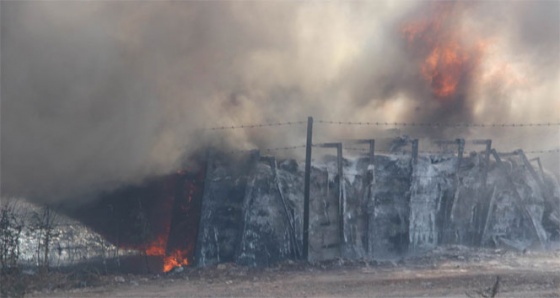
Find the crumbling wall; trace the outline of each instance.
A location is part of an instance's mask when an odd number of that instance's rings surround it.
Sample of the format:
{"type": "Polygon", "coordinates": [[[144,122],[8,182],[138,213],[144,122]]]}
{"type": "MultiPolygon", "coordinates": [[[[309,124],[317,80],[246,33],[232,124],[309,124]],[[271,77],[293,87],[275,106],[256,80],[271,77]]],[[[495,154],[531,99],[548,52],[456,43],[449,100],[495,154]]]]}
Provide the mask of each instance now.
{"type": "MultiPolygon", "coordinates": [[[[368,157],[348,158],[343,160],[343,178],[339,178],[336,157],[330,156],[315,160],[311,170],[309,256],[310,261],[340,258],[367,258],[382,259],[398,257],[411,252],[421,252],[445,244],[509,246],[521,249],[535,243],[545,245],[552,235],[560,233],[558,226],[560,212],[556,206],[547,212],[546,206],[551,206],[560,200],[558,182],[552,183],[549,178],[543,180],[549,189],[544,190],[518,160],[507,158],[501,167],[493,161],[488,168],[483,155],[474,153],[459,160],[455,155],[421,155],[415,163],[409,154],[376,155],[372,166],[368,157]],[[345,202],[342,233],[339,212],[339,199],[345,202]]],[[[303,173],[294,160],[278,162],[274,159],[255,155],[251,158],[239,159],[234,162],[219,157],[210,163],[203,202],[197,258],[200,265],[229,261],[252,266],[267,265],[281,260],[298,258],[302,253],[303,173]]]]}
{"type": "Polygon", "coordinates": [[[198,265],[204,266],[221,262],[233,262],[250,266],[265,266],[281,260],[297,258],[301,253],[301,227],[303,176],[294,161],[285,161],[278,166],[275,158],[261,158],[256,151],[247,158],[228,160],[225,156],[214,155],[209,158],[208,173],[205,185],[199,236],[196,255],[198,265]]]}
{"type": "Polygon", "coordinates": [[[243,204],[247,182],[246,174],[256,157],[252,156],[240,160],[223,155],[210,153],[206,172],[205,187],[202,203],[199,233],[196,247],[195,260],[199,266],[204,266],[224,262],[235,262],[235,256],[243,226],[243,204]]]}
{"type": "Polygon", "coordinates": [[[441,241],[442,235],[447,227],[443,225],[451,208],[446,203],[452,204],[454,191],[453,183],[457,160],[453,157],[448,157],[444,158],[436,156],[429,156],[425,157],[420,157],[414,167],[413,178],[411,188],[409,230],[409,239],[410,249],[420,251],[435,248],[441,241]]]}
{"type": "Polygon", "coordinates": [[[340,256],[341,244],[339,229],[338,203],[340,191],[339,189],[338,178],[335,174],[324,169],[324,165],[314,165],[311,170],[310,191],[310,204],[309,247],[309,259],[313,261],[317,260],[332,259],[340,256]]]}
{"type": "MultiPolygon", "coordinates": [[[[310,197],[309,260],[314,261],[341,258],[361,259],[365,258],[386,259],[433,249],[439,245],[454,244],[477,246],[504,246],[521,250],[531,246],[546,247],[549,241],[560,239],[560,186],[555,177],[542,171],[531,172],[519,154],[507,154],[501,162],[493,161],[487,166],[484,155],[473,153],[459,160],[455,155],[420,155],[416,162],[407,154],[376,155],[372,164],[368,156],[343,159],[342,174],[340,178],[335,155],[316,158],[312,165],[310,197]],[[342,200],[345,206],[344,215],[340,217],[339,204],[342,200]]],[[[303,172],[295,160],[278,161],[273,157],[264,157],[255,152],[237,155],[215,153],[209,154],[205,176],[200,220],[197,236],[194,263],[203,266],[224,262],[233,262],[250,266],[266,266],[282,260],[301,258],[303,249],[303,172]]],[[[73,215],[101,231],[116,231],[114,244],[118,245],[123,236],[141,234],[134,217],[141,206],[148,216],[151,234],[156,235],[171,221],[171,231],[176,231],[173,237],[180,242],[190,240],[180,235],[186,229],[177,229],[174,218],[188,216],[184,213],[173,214],[172,209],[182,208],[172,196],[186,199],[188,183],[183,173],[152,179],[143,185],[126,188],[104,196],[97,205],[71,211],[73,215]],[[98,224],[101,217],[103,225],[98,224]]],[[[140,243],[130,242],[130,248],[144,248],[140,243]]]]}
{"type": "Polygon", "coordinates": [[[369,248],[368,245],[368,224],[369,218],[367,213],[368,207],[372,202],[373,168],[369,168],[370,164],[369,157],[363,157],[348,161],[344,171],[345,183],[345,190],[344,197],[346,204],[346,211],[344,215],[345,224],[344,229],[345,239],[342,254],[343,258],[367,258],[369,248]]]}
{"type": "Polygon", "coordinates": [[[489,218],[484,236],[484,244],[490,244],[498,246],[504,245],[520,249],[533,245],[544,247],[549,239],[550,232],[546,232],[542,224],[543,220],[545,201],[545,195],[537,182],[530,175],[524,165],[514,158],[508,158],[501,167],[497,164],[493,165],[489,174],[489,184],[493,186],[490,209],[492,214],[489,218]]]}
{"type": "Polygon", "coordinates": [[[284,172],[284,168],[278,169],[275,158],[266,158],[256,164],[248,179],[243,206],[243,226],[241,239],[236,257],[236,262],[244,265],[257,266],[268,265],[281,260],[297,258],[299,250],[293,215],[294,206],[298,203],[289,200],[296,196],[285,197],[283,189],[288,190],[280,184],[291,180],[288,173],[283,173],[283,179],[278,178],[278,172],[284,172]]]}
{"type": "Polygon", "coordinates": [[[370,255],[374,258],[382,258],[393,257],[406,251],[408,247],[409,231],[410,194],[412,166],[412,160],[410,156],[383,156],[377,155],[375,158],[375,182],[372,196],[373,200],[372,208],[368,209],[370,213],[369,229],[370,241],[370,255]]]}
{"type": "Polygon", "coordinates": [[[545,209],[543,215],[543,226],[550,234],[550,239],[554,241],[560,241],[560,186],[558,181],[554,175],[549,173],[544,172],[543,175],[543,179],[546,190],[545,190],[548,195],[544,203],[545,209]]]}
{"type": "Polygon", "coordinates": [[[444,243],[449,244],[480,245],[480,241],[487,218],[492,215],[488,213],[490,197],[489,187],[484,179],[486,177],[487,165],[483,154],[473,153],[471,155],[462,159],[455,175],[456,179],[453,186],[455,193],[453,197],[453,203],[450,215],[449,232],[445,234],[444,243]]]}

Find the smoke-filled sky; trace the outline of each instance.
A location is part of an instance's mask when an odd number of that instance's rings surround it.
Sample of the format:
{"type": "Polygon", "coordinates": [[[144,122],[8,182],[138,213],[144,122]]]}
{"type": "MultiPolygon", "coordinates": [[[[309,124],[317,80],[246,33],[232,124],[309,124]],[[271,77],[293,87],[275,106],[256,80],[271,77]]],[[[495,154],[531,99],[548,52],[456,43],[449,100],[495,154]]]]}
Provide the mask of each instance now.
{"type": "MultiPolygon", "coordinates": [[[[308,116],[326,120],[383,122],[500,123],[559,122],[560,115],[560,1],[419,2],[386,0],[382,1],[113,1],[92,2],[50,1],[1,2],[1,195],[53,202],[80,197],[176,169],[183,157],[210,144],[218,144],[234,149],[278,147],[304,144],[305,126],[216,132],[201,129],[205,127],[267,122],[305,121],[308,116]]],[[[552,128],[498,129],[432,129],[424,131],[398,131],[398,133],[439,138],[493,138],[495,147],[505,150],[521,148],[528,150],[560,147],[559,130],[558,126],[552,128]]],[[[357,137],[376,137],[375,130],[355,127],[315,126],[315,141],[332,141],[357,137]]]]}

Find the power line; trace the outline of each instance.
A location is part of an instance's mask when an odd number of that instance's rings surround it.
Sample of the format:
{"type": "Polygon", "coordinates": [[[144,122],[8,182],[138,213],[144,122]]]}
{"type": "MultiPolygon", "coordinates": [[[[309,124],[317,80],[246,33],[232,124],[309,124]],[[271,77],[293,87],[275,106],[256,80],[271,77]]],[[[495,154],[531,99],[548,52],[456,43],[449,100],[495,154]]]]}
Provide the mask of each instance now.
{"type": "Polygon", "coordinates": [[[268,151],[266,152],[275,151],[288,150],[300,148],[304,148],[307,146],[305,145],[298,145],[296,146],[282,147],[274,148],[270,148],[260,150],[262,151],[268,151]]]}
{"type": "Polygon", "coordinates": [[[307,146],[305,145],[298,145],[294,146],[280,147],[273,148],[269,148],[261,149],[257,148],[251,149],[247,149],[233,150],[226,152],[231,154],[234,153],[247,153],[255,151],[259,151],[270,152],[280,151],[296,149],[300,148],[304,148],[307,146]]]}
{"type": "MultiPolygon", "coordinates": [[[[297,145],[295,146],[291,146],[271,148],[258,149],[260,148],[233,150],[226,152],[228,153],[246,153],[254,151],[271,152],[289,150],[303,148],[307,145],[297,145]]],[[[534,150],[524,151],[525,154],[531,154],[554,153],[560,153],[560,147],[555,149],[550,149],[534,150]]],[[[456,154],[456,152],[450,151],[435,151],[419,150],[418,153],[425,154],[430,154],[451,155],[456,154]]],[[[347,147],[343,147],[343,150],[363,152],[369,152],[368,148],[347,147]]],[[[399,152],[381,151],[376,150],[375,153],[378,154],[400,154],[399,152]]],[[[323,147],[316,145],[311,146],[317,148],[323,148],[323,147]]],[[[484,153],[483,151],[478,153],[484,153]]]]}
{"type": "Polygon", "coordinates": [[[486,127],[484,128],[493,127],[504,127],[510,128],[533,127],[541,127],[560,126],[560,122],[532,123],[419,123],[411,122],[413,123],[399,122],[363,122],[341,121],[317,120],[315,122],[320,124],[339,125],[378,126],[390,126],[413,127],[486,127]]]}
{"type": "Polygon", "coordinates": [[[544,153],[560,153],[560,148],[556,148],[558,149],[541,150],[536,150],[524,151],[525,154],[529,154],[544,153]]]}
{"type": "MultiPolygon", "coordinates": [[[[422,122],[418,123],[412,122],[363,122],[341,121],[321,120],[317,120],[314,122],[318,124],[339,125],[370,126],[377,126],[422,127],[465,127],[494,128],[512,128],[535,127],[555,127],[560,126],[560,122],[523,123],[440,123],[422,122]]],[[[208,128],[205,130],[222,130],[245,129],[259,128],[281,126],[290,126],[306,124],[306,121],[290,121],[286,122],[262,123],[247,124],[226,126],[227,125],[208,128]]]]}
{"type": "MultiPolygon", "coordinates": [[[[556,148],[558,149],[547,149],[523,151],[526,154],[549,153],[560,153],[560,148],[556,148]]],[[[417,152],[425,154],[457,154],[457,152],[455,151],[430,151],[420,150],[417,152]]],[[[369,152],[369,148],[367,148],[345,147],[342,148],[345,150],[352,151],[365,152],[369,152]]],[[[399,152],[381,151],[375,151],[376,154],[389,154],[393,153],[395,154],[399,152]]],[[[484,151],[482,151],[478,153],[484,153],[484,151]]]]}
{"type": "Polygon", "coordinates": [[[260,128],[267,127],[282,126],[286,126],[301,125],[306,123],[306,121],[295,121],[291,122],[283,122],[269,123],[251,124],[226,126],[220,126],[216,127],[208,128],[208,130],[224,130],[243,129],[260,128]]]}

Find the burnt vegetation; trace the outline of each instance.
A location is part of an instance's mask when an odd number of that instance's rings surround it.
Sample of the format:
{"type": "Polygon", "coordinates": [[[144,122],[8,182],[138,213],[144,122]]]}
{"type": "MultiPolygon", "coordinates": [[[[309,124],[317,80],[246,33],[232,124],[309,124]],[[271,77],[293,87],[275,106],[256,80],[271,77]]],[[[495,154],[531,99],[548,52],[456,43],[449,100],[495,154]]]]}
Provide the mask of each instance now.
{"type": "Polygon", "coordinates": [[[106,264],[106,245],[105,240],[99,237],[95,239],[102,252],[99,256],[103,259],[95,260],[95,264],[90,261],[84,264],[83,260],[88,259],[88,250],[77,241],[60,241],[69,235],[75,227],[68,223],[51,207],[35,207],[17,200],[7,200],[0,203],[0,297],[22,297],[29,292],[91,286],[99,284],[100,274],[104,272],[102,264],[106,264]],[[67,262],[60,262],[63,258],[67,262]]]}
{"type": "Polygon", "coordinates": [[[14,208],[15,208],[14,204],[3,204],[0,208],[0,264],[3,274],[8,272],[12,269],[16,267],[20,255],[19,246],[19,241],[23,226],[23,222],[17,218],[14,208]]]}

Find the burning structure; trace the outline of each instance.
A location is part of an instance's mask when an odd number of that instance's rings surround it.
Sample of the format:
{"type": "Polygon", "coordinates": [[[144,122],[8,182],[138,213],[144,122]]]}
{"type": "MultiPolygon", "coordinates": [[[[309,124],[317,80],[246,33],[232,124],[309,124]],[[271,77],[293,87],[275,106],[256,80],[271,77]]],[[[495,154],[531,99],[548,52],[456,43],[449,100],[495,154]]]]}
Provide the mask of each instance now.
{"type": "MultiPolygon", "coordinates": [[[[301,141],[302,131],[283,127],[271,132],[240,129],[226,132],[206,129],[227,124],[278,122],[313,115],[319,118],[386,123],[407,122],[406,132],[391,133],[392,137],[405,133],[420,138],[493,139],[505,152],[539,143],[539,149],[558,147],[558,125],[560,102],[558,95],[559,3],[553,1],[517,2],[502,6],[496,2],[429,2],[393,1],[309,3],[174,2],[110,3],[2,2],[1,151],[2,196],[23,197],[39,205],[59,206],[118,246],[143,251],[156,270],[168,271],[176,265],[213,263],[227,261],[256,265],[302,256],[308,247],[310,260],[338,256],[379,258],[449,243],[524,247],[535,240],[542,245],[558,236],[558,183],[543,171],[534,172],[520,155],[501,157],[488,152],[466,156],[417,154],[414,158],[397,154],[316,160],[309,171],[311,189],[308,244],[304,248],[302,186],[304,182],[301,166],[290,155],[281,160],[256,156],[234,157],[218,152],[210,158],[197,158],[201,168],[181,168],[183,157],[211,148],[245,149],[282,147],[301,141]],[[482,132],[475,123],[531,123],[505,132],[497,126],[486,126],[482,132]],[[448,123],[446,127],[419,123],[448,123]]],[[[316,140],[377,138],[381,132],[335,126],[315,132],[316,140]]],[[[558,175],[558,156],[548,157],[547,165],[558,175]]]]}
{"type": "Polygon", "coordinates": [[[92,205],[87,205],[82,209],[71,211],[72,215],[93,228],[116,246],[126,249],[134,249],[142,252],[146,255],[145,264],[148,271],[158,272],[162,271],[166,272],[177,266],[189,265],[189,260],[193,259],[194,248],[200,216],[200,206],[202,190],[204,179],[204,173],[180,171],[173,174],[150,179],[142,185],[124,188],[114,192],[102,195],[100,200],[92,205]]]}
{"type": "MultiPolygon", "coordinates": [[[[407,154],[400,153],[380,154],[348,158],[328,156],[312,164],[310,185],[309,260],[322,260],[338,258],[369,259],[386,259],[429,250],[443,244],[456,244],[472,246],[504,246],[521,250],[531,246],[546,247],[550,240],[560,240],[560,187],[556,178],[539,168],[535,170],[521,150],[504,155],[489,149],[490,141],[474,141],[487,146],[487,151],[463,156],[461,149],[459,154],[418,154],[418,146],[407,154]]],[[[210,153],[205,161],[206,166],[194,172],[183,171],[147,181],[143,184],[103,195],[90,206],[72,211],[73,215],[117,245],[142,251],[157,262],[151,261],[152,271],[169,271],[176,266],[196,264],[202,266],[224,262],[232,262],[252,266],[265,266],[285,259],[301,259],[303,252],[303,228],[304,172],[294,159],[278,161],[273,157],[260,156],[258,150],[247,154],[210,153]]],[[[464,147],[465,140],[456,143],[464,147]]]]}

